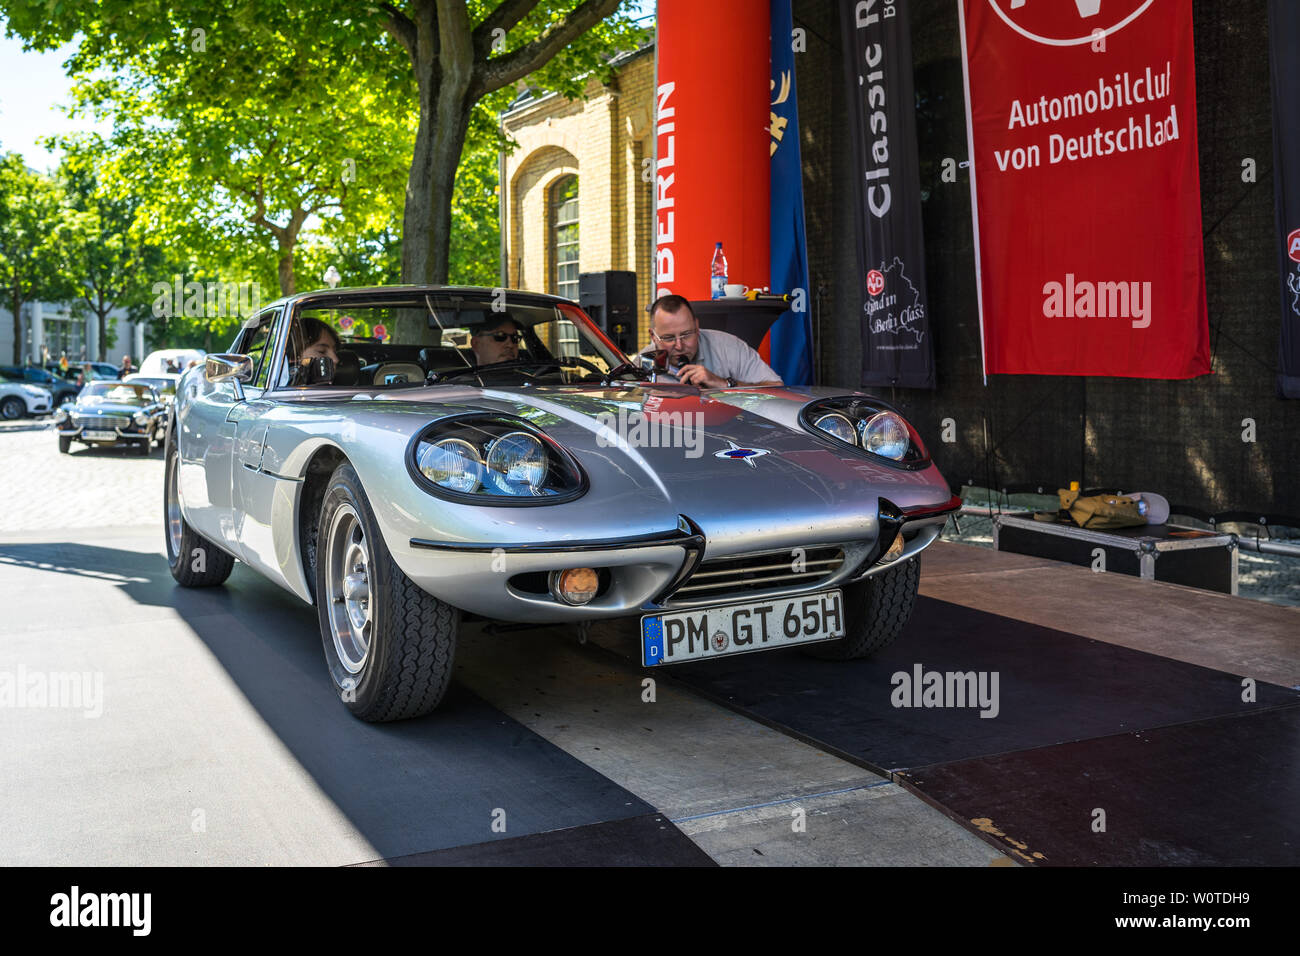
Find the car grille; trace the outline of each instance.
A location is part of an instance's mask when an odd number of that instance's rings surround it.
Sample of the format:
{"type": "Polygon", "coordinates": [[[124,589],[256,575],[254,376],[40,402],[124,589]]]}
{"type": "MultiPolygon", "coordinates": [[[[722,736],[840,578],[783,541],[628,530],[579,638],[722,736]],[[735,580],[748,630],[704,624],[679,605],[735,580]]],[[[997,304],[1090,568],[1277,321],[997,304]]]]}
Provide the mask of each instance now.
{"type": "Polygon", "coordinates": [[[802,549],[802,557],[791,549],[708,560],[704,561],[692,576],[673,593],[669,603],[717,598],[730,598],[756,592],[810,586],[828,578],[840,569],[845,559],[844,549],[838,546],[817,546],[802,549]]]}
{"type": "Polygon", "coordinates": [[[127,416],[104,415],[100,416],[89,416],[79,415],[73,417],[73,423],[75,427],[93,430],[104,430],[125,429],[129,426],[131,419],[127,416]]]}

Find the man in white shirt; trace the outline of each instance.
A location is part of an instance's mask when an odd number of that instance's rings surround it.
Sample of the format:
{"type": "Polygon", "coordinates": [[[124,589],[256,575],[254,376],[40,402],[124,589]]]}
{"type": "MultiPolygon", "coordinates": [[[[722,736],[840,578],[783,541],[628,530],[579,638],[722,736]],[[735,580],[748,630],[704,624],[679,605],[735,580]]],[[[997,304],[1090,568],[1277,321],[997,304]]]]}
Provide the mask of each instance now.
{"type": "Polygon", "coordinates": [[[657,299],[651,308],[651,325],[652,343],[642,354],[664,349],[667,353],[668,374],[679,382],[702,388],[721,388],[741,386],[780,386],[784,382],[761,358],[758,353],[738,337],[722,331],[701,329],[688,301],[680,295],[666,295],[657,299]]]}

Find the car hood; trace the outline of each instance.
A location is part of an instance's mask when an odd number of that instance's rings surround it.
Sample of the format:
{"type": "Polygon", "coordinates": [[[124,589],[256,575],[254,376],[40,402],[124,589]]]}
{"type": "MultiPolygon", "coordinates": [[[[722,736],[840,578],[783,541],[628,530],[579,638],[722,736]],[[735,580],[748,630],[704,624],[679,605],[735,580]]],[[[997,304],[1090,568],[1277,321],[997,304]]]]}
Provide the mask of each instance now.
{"type": "Polygon", "coordinates": [[[385,419],[398,410],[432,418],[472,411],[500,412],[530,421],[570,451],[590,477],[591,491],[582,501],[627,516],[676,513],[692,517],[728,513],[730,530],[739,536],[759,520],[764,528],[780,522],[792,531],[826,526],[828,514],[839,515],[847,525],[876,514],[881,496],[902,508],[941,506],[951,498],[949,488],[934,464],[915,470],[879,463],[828,438],[817,437],[797,425],[798,410],[814,398],[848,394],[828,389],[780,389],[711,393],[680,385],[520,388],[491,389],[434,387],[373,397],[360,417],[385,419]]]}
{"type": "Polygon", "coordinates": [[[116,402],[99,402],[91,404],[85,404],[78,402],[71,407],[71,413],[88,416],[99,415],[131,416],[137,412],[147,410],[150,406],[146,404],[132,404],[116,402]]]}

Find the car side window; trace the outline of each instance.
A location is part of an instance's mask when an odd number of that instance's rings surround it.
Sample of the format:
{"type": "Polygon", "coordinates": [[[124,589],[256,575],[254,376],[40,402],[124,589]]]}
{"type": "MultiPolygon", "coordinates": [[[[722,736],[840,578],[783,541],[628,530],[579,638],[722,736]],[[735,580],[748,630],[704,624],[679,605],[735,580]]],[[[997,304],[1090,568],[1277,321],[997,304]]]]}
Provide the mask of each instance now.
{"type": "Polygon", "coordinates": [[[278,308],[260,314],[257,318],[256,326],[251,325],[241,332],[240,339],[236,342],[238,352],[252,357],[255,371],[252,384],[259,388],[265,388],[269,372],[270,361],[273,350],[273,332],[276,320],[281,312],[278,308]]]}

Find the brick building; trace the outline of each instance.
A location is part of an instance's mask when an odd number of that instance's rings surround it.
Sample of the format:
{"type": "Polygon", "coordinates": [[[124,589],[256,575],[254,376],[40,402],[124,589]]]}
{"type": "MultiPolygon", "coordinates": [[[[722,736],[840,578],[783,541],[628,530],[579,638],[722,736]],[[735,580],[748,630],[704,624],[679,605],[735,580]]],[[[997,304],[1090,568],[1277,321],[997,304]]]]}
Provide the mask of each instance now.
{"type": "MultiPolygon", "coordinates": [[[[639,307],[651,301],[653,240],[653,182],[643,175],[653,161],[654,58],[652,45],[616,58],[616,73],[607,86],[593,78],[588,84],[585,100],[570,101],[554,93],[517,101],[501,119],[503,129],[519,146],[503,160],[503,258],[506,287],[578,298],[578,273],[618,270],[636,272],[639,307]]],[[[649,338],[643,308],[638,308],[638,342],[649,338]]]]}

